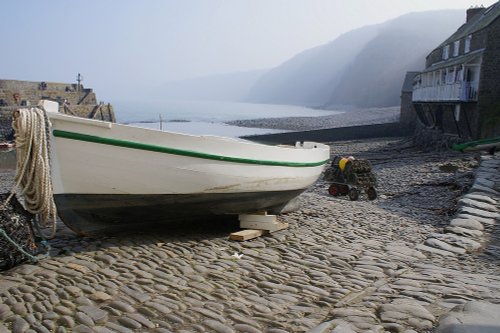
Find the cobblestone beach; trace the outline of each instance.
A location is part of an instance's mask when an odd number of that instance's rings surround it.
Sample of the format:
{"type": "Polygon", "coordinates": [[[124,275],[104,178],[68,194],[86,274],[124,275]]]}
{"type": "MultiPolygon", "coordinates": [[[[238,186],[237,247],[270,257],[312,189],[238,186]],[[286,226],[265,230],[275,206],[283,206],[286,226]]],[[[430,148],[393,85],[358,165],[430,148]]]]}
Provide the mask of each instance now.
{"type": "Polygon", "coordinates": [[[388,123],[399,121],[400,111],[400,107],[388,107],[384,108],[353,109],[340,113],[326,116],[304,117],[267,118],[243,120],[237,120],[228,122],[226,124],[243,127],[262,128],[283,130],[298,131],[302,131],[333,128],[364,125],[388,123]]]}
{"type": "MultiPolygon", "coordinates": [[[[60,224],[58,236],[51,243],[51,256],[35,264],[25,264],[0,274],[0,332],[124,332],[220,332],[277,333],[294,332],[333,333],[352,332],[440,332],[466,313],[489,314],[483,325],[489,325],[500,302],[500,233],[495,223],[499,185],[489,177],[498,173],[499,157],[479,159],[477,155],[451,152],[420,152],[406,139],[374,139],[367,141],[336,142],[331,145],[332,154],[350,155],[371,160],[379,181],[377,200],[369,201],[362,195],[358,201],[327,195],[328,184],[322,179],[300,197],[301,208],[297,211],[281,215],[278,220],[289,223],[289,228],[250,241],[236,242],[228,240],[228,234],[238,230],[238,222],[214,221],[200,224],[149,230],[113,237],[78,237],[60,224]],[[449,230],[465,233],[462,243],[443,239],[443,235],[457,235],[449,230]],[[470,201],[487,203],[491,206],[473,208],[465,195],[476,194],[470,201]],[[466,240],[474,239],[479,246],[470,248],[466,240]]],[[[0,184],[4,192],[12,185],[13,171],[0,169],[0,184]]]]}

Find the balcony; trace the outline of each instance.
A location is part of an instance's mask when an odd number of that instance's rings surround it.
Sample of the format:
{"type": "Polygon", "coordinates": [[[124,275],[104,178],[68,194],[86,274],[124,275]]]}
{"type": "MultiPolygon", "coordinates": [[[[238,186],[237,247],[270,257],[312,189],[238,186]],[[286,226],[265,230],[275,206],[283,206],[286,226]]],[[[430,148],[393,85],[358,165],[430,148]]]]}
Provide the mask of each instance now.
{"type": "Polygon", "coordinates": [[[478,82],[458,82],[456,83],[448,84],[424,87],[413,88],[412,102],[462,102],[477,101],[478,82]]]}

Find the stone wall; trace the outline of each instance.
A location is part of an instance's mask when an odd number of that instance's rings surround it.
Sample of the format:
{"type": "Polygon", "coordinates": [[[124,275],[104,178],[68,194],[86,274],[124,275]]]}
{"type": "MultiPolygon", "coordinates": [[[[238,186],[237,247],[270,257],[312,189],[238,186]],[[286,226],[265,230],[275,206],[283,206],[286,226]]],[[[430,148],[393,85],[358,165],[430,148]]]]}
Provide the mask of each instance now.
{"type": "Polygon", "coordinates": [[[393,137],[404,137],[413,135],[413,128],[398,123],[391,123],[368,125],[344,127],[325,129],[305,131],[290,132],[270,134],[246,136],[242,137],[248,140],[268,144],[294,144],[298,141],[332,142],[337,141],[365,139],[370,138],[393,137]]]}
{"type": "Polygon", "coordinates": [[[406,126],[414,127],[416,122],[417,118],[416,112],[412,102],[413,86],[414,77],[420,73],[411,71],[406,73],[401,91],[400,118],[400,123],[406,126]]]}
{"type": "Polygon", "coordinates": [[[66,107],[62,106],[60,108],[60,112],[63,113],[73,115],[84,118],[88,118],[107,121],[116,122],[113,106],[110,104],[105,104],[103,103],[98,105],[71,105],[66,107]]]}
{"type": "Polygon", "coordinates": [[[97,104],[96,96],[92,89],[83,88],[83,85],[59,83],[47,82],[17,81],[19,80],[0,80],[0,106],[31,105],[36,105],[40,99],[50,99],[61,103],[65,100],[72,105],[81,104],[97,104]]]}
{"type": "Polygon", "coordinates": [[[4,110],[0,109],[0,142],[5,141],[11,141],[13,138],[13,132],[11,124],[12,122],[12,112],[14,111],[5,109],[4,110]]]}
{"type": "Polygon", "coordinates": [[[60,104],[60,112],[66,113],[86,118],[91,118],[115,122],[115,117],[113,108],[110,104],[99,103],[98,105],[96,96],[92,89],[86,88],[82,85],[66,83],[42,82],[11,80],[0,80],[0,142],[11,139],[12,130],[11,125],[12,113],[16,108],[37,105],[41,99],[45,99],[56,101],[60,104]]]}
{"type": "Polygon", "coordinates": [[[417,118],[415,109],[412,102],[412,93],[410,92],[403,92],[401,95],[401,105],[400,122],[405,125],[410,126],[414,126],[417,118]]]}
{"type": "Polygon", "coordinates": [[[44,82],[47,90],[53,90],[66,91],[68,87],[72,87],[75,91],[77,84],[60,83],[50,82],[27,81],[15,80],[0,80],[0,89],[11,90],[29,90],[38,89],[44,82]]]}
{"type": "Polygon", "coordinates": [[[478,107],[480,115],[480,123],[481,133],[480,138],[487,138],[500,136],[500,19],[496,19],[488,28],[488,46],[483,55],[483,59],[478,97],[478,107]]]}
{"type": "MultiPolygon", "coordinates": [[[[97,105],[77,105],[66,107],[60,106],[59,112],[80,117],[107,121],[116,122],[113,106],[110,104],[101,104],[97,105]]],[[[12,122],[12,114],[18,108],[12,107],[0,108],[0,142],[13,140],[13,131],[11,126],[12,122]]]]}

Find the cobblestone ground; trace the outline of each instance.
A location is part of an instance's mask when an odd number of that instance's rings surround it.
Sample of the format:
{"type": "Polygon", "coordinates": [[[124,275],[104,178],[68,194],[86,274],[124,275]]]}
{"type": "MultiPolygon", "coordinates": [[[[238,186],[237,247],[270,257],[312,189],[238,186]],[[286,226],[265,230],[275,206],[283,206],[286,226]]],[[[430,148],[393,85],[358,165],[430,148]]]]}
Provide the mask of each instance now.
{"type": "MultiPolygon", "coordinates": [[[[347,154],[371,159],[379,180],[378,199],[369,202],[364,195],[357,201],[350,201],[345,197],[332,197],[327,194],[328,184],[321,180],[300,197],[302,209],[279,217],[290,224],[289,228],[254,240],[237,242],[227,240],[229,233],[238,230],[237,222],[210,222],[178,228],[164,228],[111,237],[79,238],[61,225],[58,237],[51,242],[51,257],[34,264],[25,264],[0,274],[0,332],[222,332],[276,333],[289,332],[432,332],[441,316],[457,305],[472,300],[500,303],[500,257],[498,231],[494,225],[485,231],[486,250],[474,254],[448,255],[417,250],[415,245],[423,243],[429,234],[441,231],[455,213],[457,200],[473,181],[473,170],[478,163],[473,154],[419,152],[402,140],[378,140],[332,143],[332,154],[347,154]]],[[[5,188],[10,186],[12,172],[0,171],[0,180],[5,188]]]]}

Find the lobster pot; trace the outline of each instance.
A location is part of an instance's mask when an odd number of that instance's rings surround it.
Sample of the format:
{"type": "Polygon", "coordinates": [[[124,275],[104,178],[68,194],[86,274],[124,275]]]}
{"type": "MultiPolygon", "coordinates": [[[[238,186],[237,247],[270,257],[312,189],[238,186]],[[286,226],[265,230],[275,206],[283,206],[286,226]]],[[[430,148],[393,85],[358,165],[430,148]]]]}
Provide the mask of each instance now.
{"type": "Polygon", "coordinates": [[[346,168],[346,172],[359,173],[368,173],[372,172],[372,168],[370,163],[368,160],[360,159],[358,160],[354,160],[347,164],[346,168]]]}
{"type": "MultiPolygon", "coordinates": [[[[19,245],[23,250],[32,255],[37,255],[40,251],[35,241],[31,227],[30,221],[32,217],[30,213],[26,211],[14,196],[9,203],[5,205],[4,209],[0,209],[0,270],[5,270],[15,266],[28,259],[25,255],[20,252],[18,248],[9,241],[9,239],[19,245]]],[[[9,193],[0,194],[0,203],[5,203],[9,193]]]]}

